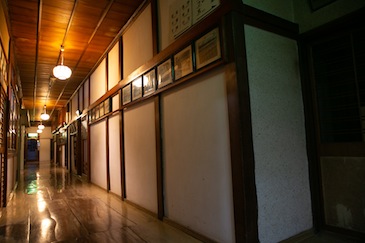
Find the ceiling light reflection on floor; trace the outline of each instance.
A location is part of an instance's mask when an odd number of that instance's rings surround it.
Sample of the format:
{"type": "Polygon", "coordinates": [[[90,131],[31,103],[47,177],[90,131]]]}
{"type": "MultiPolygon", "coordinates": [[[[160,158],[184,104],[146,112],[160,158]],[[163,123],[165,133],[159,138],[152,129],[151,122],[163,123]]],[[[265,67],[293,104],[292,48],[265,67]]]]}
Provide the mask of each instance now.
{"type": "Polygon", "coordinates": [[[43,239],[47,238],[47,234],[50,232],[50,228],[52,224],[52,220],[50,218],[46,218],[42,220],[41,227],[41,236],[43,239]]]}
{"type": "Polygon", "coordinates": [[[38,209],[39,212],[44,212],[46,208],[47,204],[46,203],[42,198],[40,201],[39,199],[37,203],[38,209]]]}
{"type": "Polygon", "coordinates": [[[30,182],[29,183],[26,188],[26,193],[29,195],[36,194],[38,190],[38,184],[36,180],[34,180],[30,182]]]}

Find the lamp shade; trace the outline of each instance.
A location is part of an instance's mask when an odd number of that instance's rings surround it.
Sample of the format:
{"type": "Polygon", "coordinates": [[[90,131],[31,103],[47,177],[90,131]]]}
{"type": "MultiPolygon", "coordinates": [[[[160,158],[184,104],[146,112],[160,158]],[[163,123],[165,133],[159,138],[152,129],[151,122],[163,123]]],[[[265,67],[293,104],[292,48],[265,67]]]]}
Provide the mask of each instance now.
{"type": "Polygon", "coordinates": [[[69,78],[71,76],[72,72],[70,68],[62,64],[60,64],[53,68],[53,75],[57,78],[61,80],[65,80],[69,78]]]}
{"type": "Polygon", "coordinates": [[[42,124],[40,124],[39,126],[38,124],[38,129],[42,130],[46,127],[42,124]]]}
{"type": "Polygon", "coordinates": [[[44,131],[40,129],[39,130],[38,128],[37,133],[42,133],[44,131]]]}
{"type": "Polygon", "coordinates": [[[40,116],[42,120],[48,120],[50,117],[50,115],[46,113],[42,113],[41,116],[40,116]]]}

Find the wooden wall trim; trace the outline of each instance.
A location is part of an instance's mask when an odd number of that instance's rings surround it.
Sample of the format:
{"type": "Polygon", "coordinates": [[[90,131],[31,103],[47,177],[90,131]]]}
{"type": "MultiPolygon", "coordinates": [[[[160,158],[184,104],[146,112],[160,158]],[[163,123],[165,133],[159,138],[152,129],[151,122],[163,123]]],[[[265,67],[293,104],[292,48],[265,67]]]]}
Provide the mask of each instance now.
{"type": "MultiPolygon", "coordinates": [[[[328,38],[329,35],[338,34],[349,31],[349,26],[354,29],[363,27],[365,12],[365,7],[356,11],[300,35],[298,39],[300,70],[302,86],[303,100],[305,119],[306,141],[306,145],[309,164],[309,178],[311,195],[313,222],[313,229],[317,232],[323,229],[339,231],[328,227],[325,222],[323,204],[323,196],[321,179],[320,156],[340,156],[342,157],[351,156],[365,157],[365,143],[320,143],[318,116],[317,118],[318,111],[316,103],[316,92],[312,77],[313,73],[310,66],[312,66],[310,44],[322,38],[328,38]]],[[[347,234],[349,232],[343,232],[347,234]]]]}
{"type": "MultiPolygon", "coordinates": [[[[123,50],[123,39],[121,36],[119,39],[119,54],[120,66],[119,64],[120,72],[120,79],[122,80],[124,76],[123,58],[124,53],[123,50]]],[[[118,84],[117,86],[119,87],[118,84]]]]}
{"type": "Polygon", "coordinates": [[[322,216],[321,197],[321,189],[319,180],[320,176],[318,154],[317,137],[316,133],[317,128],[314,115],[315,113],[314,108],[312,104],[314,98],[313,95],[312,84],[311,86],[309,75],[309,67],[307,62],[308,58],[306,45],[302,41],[298,41],[298,48],[300,68],[301,83],[303,102],[305,121],[306,143],[307,152],[309,167],[308,165],[309,177],[310,188],[311,194],[311,199],[313,222],[313,228],[317,233],[323,225],[324,220],[322,216]]]}
{"type": "MultiPolygon", "coordinates": [[[[126,198],[127,197],[126,192],[125,167],[125,145],[124,136],[125,138],[124,129],[124,110],[122,110],[120,114],[120,134],[121,138],[120,142],[121,152],[121,172],[122,194],[121,192],[123,202],[126,198]]],[[[119,93],[121,96],[121,91],[119,93]]]]}
{"type": "Polygon", "coordinates": [[[162,220],[164,216],[164,206],[163,187],[164,189],[163,182],[163,169],[162,154],[163,154],[162,150],[162,146],[161,125],[162,127],[161,120],[161,101],[160,96],[155,96],[154,100],[155,110],[155,126],[156,158],[156,164],[157,186],[157,191],[158,209],[157,207],[158,212],[157,213],[158,219],[162,220]]]}
{"type": "Polygon", "coordinates": [[[2,194],[1,196],[1,200],[2,204],[1,207],[6,207],[7,201],[7,179],[8,175],[7,171],[8,167],[8,142],[7,135],[9,128],[9,117],[10,113],[9,106],[9,101],[8,97],[2,89],[1,90],[1,96],[4,96],[5,99],[1,99],[1,100],[5,101],[6,105],[5,106],[5,117],[3,125],[2,123],[3,129],[3,145],[4,151],[0,155],[0,162],[1,166],[0,167],[1,171],[0,172],[0,176],[2,177],[0,183],[1,188],[0,190],[2,194]]]}
{"type": "Polygon", "coordinates": [[[106,122],[106,128],[105,126],[106,132],[106,170],[107,176],[106,174],[107,180],[107,191],[110,191],[110,158],[109,152],[110,154],[109,141],[109,117],[107,117],[106,122]]]}
{"type": "Polygon", "coordinates": [[[107,93],[109,89],[109,53],[108,53],[105,58],[105,93],[107,93]]]}
{"type": "Polygon", "coordinates": [[[152,31],[153,49],[153,56],[154,56],[159,53],[159,37],[158,18],[158,4],[157,0],[151,0],[151,6],[152,24],[152,31]]]}
{"type": "MultiPolygon", "coordinates": [[[[90,149],[91,145],[91,129],[90,125],[88,125],[87,128],[87,135],[88,133],[87,140],[87,144],[88,150],[87,148],[88,167],[87,176],[89,184],[91,181],[91,158],[90,160],[91,153],[90,149]]],[[[87,122],[89,123],[89,121],[87,122]]]]}
{"type": "Polygon", "coordinates": [[[300,39],[304,41],[310,41],[314,38],[317,38],[318,36],[322,36],[326,37],[328,35],[333,35],[333,33],[337,33],[345,31],[346,32],[347,31],[349,26],[351,26],[351,29],[362,28],[365,20],[365,7],[363,7],[363,8],[332,21],[328,23],[308,31],[300,35],[300,39]]]}
{"type": "MultiPolygon", "coordinates": [[[[163,218],[163,222],[168,223],[166,224],[170,225],[175,228],[181,230],[181,231],[186,233],[199,240],[202,242],[207,243],[215,243],[217,242],[213,240],[197,232],[196,232],[190,228],[188,228],[172,220],[167,218],[163,218]]],[[[241,241],[237,241],[237,239],[236,238],[236,242],[239,242],[241,241]]]]}
{"type": "Polygon", "coordinates": [[[298,24],[289,21],[273,15],[257,9],[247,5],[242,5],[244,6],[240,9],[240,13],[243,17],[243,20],[245,24],[251,25],[268,31],[274,33],[290,38],[294,39],[298,39],[299,28],[298,24]]]}
{"type": "Polygon", "coordinates": [[[82,142],[81,129],[82,125],[81,123],[81,119],[80,117],[77,121],[77,132],[76,136],[77,142],[77,149],[76,153],[77,157],[77,175],[82,175],[82,167],[83,163],[82,158],[82,142]]]}
{"type": "Polygon", "coordinates": [[[246,59],[245,40],[243,24],[239,15],[234,12],[224,18],[224,37],[227,45],[231,51],[228,57],[230,63],[226,65],[226,85],[227,93],[230,141],[232,179],[234,212],[235,230],[236,242],[258,242],[258,229],[257,220],[258,220],[256,187],[255,182],[255,170],[252,131],[248,74],[246,59]]]}

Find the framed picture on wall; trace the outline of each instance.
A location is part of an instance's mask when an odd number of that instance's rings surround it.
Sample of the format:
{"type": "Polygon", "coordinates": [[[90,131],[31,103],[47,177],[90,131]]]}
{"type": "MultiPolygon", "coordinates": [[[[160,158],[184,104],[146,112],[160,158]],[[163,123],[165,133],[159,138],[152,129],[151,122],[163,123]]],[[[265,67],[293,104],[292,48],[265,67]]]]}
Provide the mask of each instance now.
{"type": "Polygon", "coordinates": [[[192,52],[192,50],[191,46],[189,46],[187,47],[178,53],[174,56],[174,64],[175,80],[177,80],[193,72],[192,52]]]}
{"type": "Polygon", "coordinates": [[[122,91],[122,103],[123,105],[127,104],[131,102],[131,85],[129,84],[123,88],[122,91]]]}
{"type": "Polygon", "coordinates": [[[99,111],[100,117],[104,116],[105,114],[104,106],[102,102],[98,107],[99,107],[99,111]]]}
{"type": "Polygon", "coordinates": [[[134,100],[138,99],[142,97],[142,76],[139,77],[133,81],[132,82],[132,100],[134,100]]]}
{"type": "Polygon", "coordinates": [[[171,59],[169,59],[164,62],[157,67],[157,72],[158,88],[161,88],[171,83],[172,83],[172,68],[171,59]]]}
{"type": "Polygon", "coordinates": [[[219,35],[219,30],[220,29],[216,28],[206,34],[195,42],[196,62],[197,69],[201,68],[221,58],[220,40],[219,35]]]}
{"type": "Polygon", "coordinates": [[[110,103],[111,105],[110,100],[110,98],[106,99],[104,102],[104,106],[105,114],[109,113],[111,110],[110,103]]]}
{"type": "Polygon", "coordinates": [[[96,115],[95,119],[99,119],[101,117],[100,114],[100,106],[99,105],[94,108],[95,109],[95,113],[96,115]]]}
{"type": "Polygon", "coordinates": [[[154,92],[156,88],[156,73],[155,69],[153,69],[147,73],[143,75],[143,96],[149,95],[150,94],[154,92]]]}
{"type": "Polygon", "coordinates": [[[91,120],[94,121],[96,118],[96,110],[94,107],[91,112],[92,114],[91,120]]]}

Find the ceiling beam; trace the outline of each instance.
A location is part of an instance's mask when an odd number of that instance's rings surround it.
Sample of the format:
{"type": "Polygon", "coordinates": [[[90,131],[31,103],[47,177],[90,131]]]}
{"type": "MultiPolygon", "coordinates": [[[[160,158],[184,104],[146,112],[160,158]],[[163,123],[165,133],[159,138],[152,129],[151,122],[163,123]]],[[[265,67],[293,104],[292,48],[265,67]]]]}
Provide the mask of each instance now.
{"type": "Polygon", "coordinates": [[[38,67],[38,61],[39,47],[39,43],[41,28],[42,10],[42,0],[38,0],[38,16],[37,23],[36,42],[36,52],[35,59],[34,78],[34,82],[33,101],[33,112],[32,119],[30,120],[35,120],[36,99],[37,95],[37,85],[38,67]]]}

